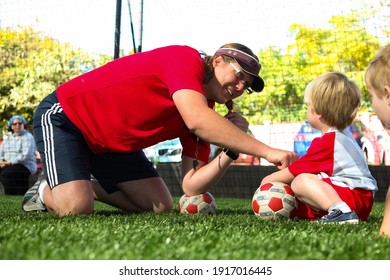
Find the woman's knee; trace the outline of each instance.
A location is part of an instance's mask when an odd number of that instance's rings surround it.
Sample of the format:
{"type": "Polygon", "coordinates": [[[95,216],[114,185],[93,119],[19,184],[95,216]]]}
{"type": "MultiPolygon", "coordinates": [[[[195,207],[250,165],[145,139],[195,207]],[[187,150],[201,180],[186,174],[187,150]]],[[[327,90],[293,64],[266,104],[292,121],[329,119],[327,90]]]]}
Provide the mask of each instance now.
{"type": "Polygon", "coordinates": [[[163,213],[171,211],[173,208],[173,201],[171,196],[169,195],[164,199],[160,201],[156,204],[154,204],[153,209],[154,212],[157,213],[163,213]]]}
{"type": "Polygon", "coordinates": [[[152,177],[154,178],[149,178],[125,182],[118,184],[118,188],[120,189],[124,196],[128,204],[128,206],[124,208],[130,210],[134,207],[137,212],[144,212],[151,211],[157,213],[161,213],[171,211],[173,207],[172,197],[168,189],[163,180],[159,177],[152,177]]]}
{"type": "Polygon", "coordinates": [[[82,201],[84,202],[64,205],[56,205],[57,208],[55,212],[61,216],[76,215],[89,215],[93,214],[93,202],[87,201],[82,201]]]}
{"type": "Polygon", "coordinates": [[[94,197],[92,187],[90,183],[84,180],[85,181],[74,181],[60,185],[56,186],[52,191],[53,204],[52,210],[56,213],[62,216],[69,215],[89,215],[93,213],[94,203],[94,197]]]}

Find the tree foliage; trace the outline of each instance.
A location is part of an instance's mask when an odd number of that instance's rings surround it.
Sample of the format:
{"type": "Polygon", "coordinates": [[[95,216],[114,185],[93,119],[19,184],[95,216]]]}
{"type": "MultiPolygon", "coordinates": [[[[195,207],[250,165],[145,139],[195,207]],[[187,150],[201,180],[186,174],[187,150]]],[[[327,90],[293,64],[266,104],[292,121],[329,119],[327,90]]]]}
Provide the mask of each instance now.
{"type": "MultiPolygon", "coordinates": [[[[389,7],[388,0],[383,0],[383,4],[377,10],[370,8],[360,11],[352,11],[348,14],[334,16],[322,27],[293,24],[289,28],[291,43],[284,47],[269,46],[260,50],[258,56],[263,66],[261,74],[265,81],[266,86],[262,93],[245,94],[236,101],[236,110],[243,114],[251,124],[261,124],[267,121],[275,122],[296,121],[303,121],[306,117],[306,107],[303,101],[303,96],[306,85],[318,75],[331,71],[341,71],[356,82],[362,90],[363,94],[362,110],[368,110],[370,106],[370,100],[365,89],[363,77],[365,69],[373,56],[380,46],[380,40],[365,28],[365,22],[374,19],[379,13],[388,23],[389,17],[384,15],[383,6],[389,7]]],[[[91,54],[67,44],[61,44],[56,40],[30,28],[19,28],[15,30],[9,29],[0,29],[0,81],[0,117],[2,128],[11,115],[22,114],[30,123],[35,109],[41,100],[59,85],[73,77],[110,61],[111,57],[105,55],[91,54]]],[[[217,105],[216,110],[222,114],[227,112],[226,106],[217,105]]],[[[383,29],[380,36],[388,36],[388,30],[383,29]]]]}
{"type": "Polygon", "coordinates": [[[245,115],[251,124],[260,124],[266,121],[276,122],[291,121],[301,121],[306,119],[306,106],[303,101],[303,96],[306,85],[317,76],[326,72],[339,71],[344,73],[358,84],[363,94],[362,110],[367,110],[370,106],[370,100],[364,85],[363,74],[369,62],[380,46],[379,40],[368,32],[363,24],[368,15],[363,12],[353,11],[349,14],[333,16],[325,27],[319,28],[298,24],[291,24],[289,31],[294,41],[285,48],[270,46],[259,51],[258,56],[263,66],[261,73],[266,85],[264,91],[259,94],[244,95],[237,101],[240,112],[245,115]]]}
{"type": "Polygon", "coordinates": [[[20,27],[16,30],[8,29],[0,29],[0,79],[2,82],[0,84],[0,116],[2,128],[6,126],[6,122],[12,115],[17,114],[23,115],[31,124],[32,117],[36,107],[43,98],[54,90],[57,86],[73,77],[96,67],[112,59],[103,55],[89,54],[68,44],[61,44],[56,40],[30,28],[22,28],[20,27]]]}

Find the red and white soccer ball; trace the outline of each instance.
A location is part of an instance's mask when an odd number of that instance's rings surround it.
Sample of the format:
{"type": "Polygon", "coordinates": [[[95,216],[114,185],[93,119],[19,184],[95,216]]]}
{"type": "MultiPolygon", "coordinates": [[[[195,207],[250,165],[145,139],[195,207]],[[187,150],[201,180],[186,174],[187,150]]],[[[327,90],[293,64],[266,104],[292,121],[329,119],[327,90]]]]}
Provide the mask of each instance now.
{"type": "Polygon", "coordinates": [[[193,196],[191,196],[183,195],[180,199],[178,203],[178,209],[180,213],[187,214],[209,214],[211,215],[216,214],[216,205],[214,197],[208,192],[205,193],[193,196]]]}
{"type": "Polygon", "coordinates": [[[290,186],[284,183],[280,182],[270,182],[262,185],[256,190],[253,196],[252,203],[252,208],[255,214],[261,218],[272,220],[281,219],[290,219],[296,216],[297,209],[297,205],[295,195],[290,186]]]}

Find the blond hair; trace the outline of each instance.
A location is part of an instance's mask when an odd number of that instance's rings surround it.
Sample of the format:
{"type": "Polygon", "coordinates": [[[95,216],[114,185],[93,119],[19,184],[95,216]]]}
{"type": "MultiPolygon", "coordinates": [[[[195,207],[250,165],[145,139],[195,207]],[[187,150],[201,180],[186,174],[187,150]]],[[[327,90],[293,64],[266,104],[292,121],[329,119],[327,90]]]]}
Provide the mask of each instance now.
{"type": "Polygon", "coordinates": [[[339,130],[342,130],[351,125],[356,115],[361,103],[361,93],[356,83],[348,79],[348,77],[342,73],[338,72],[331,72],[319,76],[307,85],[304,96],[305,103],[308,104],[315,113],[321,115],[324,122],[330,126],[335,127],[339,130]]]}
{"type": "Polygon", "coordinates": [[[390,86],[390,45],[386,45],[379,50],[373,58],[369,64],[365,73],[365,80],[367,88],[372,88],[378,97],[381,99],[386,93],[384,89],[385,86],[390,86]]]}

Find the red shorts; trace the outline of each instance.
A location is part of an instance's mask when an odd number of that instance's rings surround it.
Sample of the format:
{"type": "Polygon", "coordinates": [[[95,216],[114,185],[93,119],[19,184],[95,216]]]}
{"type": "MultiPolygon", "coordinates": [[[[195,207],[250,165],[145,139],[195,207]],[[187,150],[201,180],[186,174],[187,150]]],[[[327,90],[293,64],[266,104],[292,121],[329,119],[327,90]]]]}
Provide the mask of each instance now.
{"type": "MultiPolygon", "coordinates": [[[[371,211],[374,199],[372,191],[362,189],[358,188],[352,189],[335,185],[331,182],[330,178],[322,178],[323,181],[331,185],[336,191],[340,197],[352,210],[356,212],[360,220],[366,221],[371,211]]],[[[310,206],[297,199],[297,209],[298,207],[297,216],[300,219],[317,219],[329,213],[327,211],[317,210],[312,209],[310,206]]]]}

